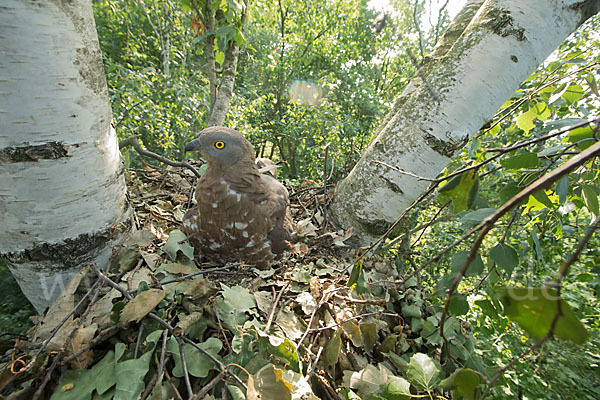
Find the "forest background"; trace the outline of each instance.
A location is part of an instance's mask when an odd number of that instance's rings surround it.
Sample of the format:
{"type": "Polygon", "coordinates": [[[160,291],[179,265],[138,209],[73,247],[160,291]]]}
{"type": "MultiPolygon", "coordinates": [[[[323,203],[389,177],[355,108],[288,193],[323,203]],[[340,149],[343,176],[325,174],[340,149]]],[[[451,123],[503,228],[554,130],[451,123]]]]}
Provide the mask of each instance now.
{"type": "MultiPolygon", "coordinates": [[[[241,47],[233,98],[224,124],[244,132],[259,154],[281,162],[280,179],[292,187],[309,182],[322,182],[325,146],[333,169],[330,183],[343,178],[350,171],[394,101],[415,74],[451,20],[444,8],[432,13],[426,2],[395,1],[380,32],[373,25],[379,14],[365,1],[337,0],[324,7],[321,2],[290,1],[252,1],[245,31],[235,29],[237,13],[242,6],[233,0],[223,1],[216,28],[217,65],[223,62],[225,41],[236,40],[241,47]]],[[[189,1],[93,1],[95,18],[104,62],[116,130],[120,140],[138,134],[145,147],[170,159],[183,159],[183,146],[207,124],[210,96],[203,43],[205,32],[189,1]]],[[[476,352],[487,366],[506,365],[533,343],[526,333],[503,315],[496,287],[500,285],[538,286],[554,275],[566,256],[574,252],[585,231],[599,215],[598,161],[588,169],[572,172],[546,193],[533,196],[494,232],[493,247],[511,256],[479,258],[478,272],[468,277],[453,300],[452,313],[467,322],[477,343],[476,352]]],[[[497,149],[527,139],[541,138],[556,130],[598,117],[599,95],[597,84],[600,56],[597,16],[580,28],[527,80],[488,125],[475,136],[441,176],[485,160],[497,149]]],[[[463,181],[454,183],[475,193],[465,202],[448,187],[438,197],[425,201],[414,216],[417,229],[412,233],[409,256],[399,256],[399,241],[389,240],[383,250],[386,256],[397,258],[397,268],[403,271],[430,259],[524,187],[559,162],[597,140],[596,132],[583,126],[557,138],[549,138],[481,167],[476,188],[463,181]]],[[[595,234],[572,268],[562,294],[591,335],[582,346],[566,341],[550,341],[506,372],[496,395],[557,398],[600,398],[600,277],[600,241],[595,234]]],[[[423,296],[440,305],[454,269],[462,265],[469,246],[422,271],[423,296]]],[[[26,331],[31,311],[16,293],[2,299],[2,325],[12,331],[26,331]]],[[[122,150],[127,169],[154,162],[140,157],[132,148],[122,150]]],[[[2,287],[16,287],[4,269],[2,287]]]]}

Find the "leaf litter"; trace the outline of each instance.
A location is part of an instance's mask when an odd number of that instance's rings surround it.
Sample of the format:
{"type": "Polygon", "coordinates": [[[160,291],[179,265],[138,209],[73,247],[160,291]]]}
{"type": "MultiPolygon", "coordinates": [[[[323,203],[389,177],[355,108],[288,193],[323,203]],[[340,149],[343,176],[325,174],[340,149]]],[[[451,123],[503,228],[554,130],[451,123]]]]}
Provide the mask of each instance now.
{"type": "MultiPolygon", "coordinates": [[[[194,176],[190,172],[171,167],[161,169],[148,165],[142,169],[128,171],[128,186],[136,227],[114,252],[110,273],[87,268],[78,273],[26,339],[17,339],[5,354],[0,375],[0,390],[11,399],[163,399],[180,398],[313,399],[408,398],[429,392],[443,378],[449,389],[454,389],[452,378],[444,375],[439,364],[439,317],[425,298],[415,279],[408,282],[400,292],[392,282],[402,278],[393,261],[379,256],[357,261],[357,253],[345,244],[353,232],[324,229],[323,189],[311,182],[289,190],[299,242],[289,256],[265,272],[242,263],[226,265],[200,264],[193,260],[193,249],[178,228],[184,213],[193,203],[194,176]]],[[[457,346],[469,347],[470,336],[452,316],[445,324],[446,337],[456,337],[457,346]]]]}

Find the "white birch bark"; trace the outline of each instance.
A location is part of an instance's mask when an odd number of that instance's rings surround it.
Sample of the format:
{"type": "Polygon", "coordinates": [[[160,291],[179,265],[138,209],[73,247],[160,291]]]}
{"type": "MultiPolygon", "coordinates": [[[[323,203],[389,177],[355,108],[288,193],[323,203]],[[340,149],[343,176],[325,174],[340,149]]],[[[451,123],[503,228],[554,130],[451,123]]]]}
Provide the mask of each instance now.
{"type": "Polygon", "coordinates": [[[124,176],[116,136],[110,125],[111,113],[102,61],[90,2],[85,0],[66,1],[52,0],[36,1],[4,0],[0,6],[0,183],[0,252],[27,297],[40,313],[46,308],[69,280],[83,266],[92,262],[103,268],[108,264],[113,244],[119,241],[122,234],[114,225],[127,219],[124,176]]]}
{"type": "Polygon", "coordinates": [[[577,1],[571,0],[499,0],[475,1],[471,0],[457,18],[422,70],[422,74],[408,86],[349,176],[338,184],[330,211],[335,221],[344,228],[353,227],[355,241],[362,245],[368,245],[378,238],[427,187],[429,182],[398,173],[373,161],[380,161],[426,178],[435,178],[446,166],[453,157],[519,86],[550,54],[570,34],[588,18],[598,12],[600,0],[577,1]]]}

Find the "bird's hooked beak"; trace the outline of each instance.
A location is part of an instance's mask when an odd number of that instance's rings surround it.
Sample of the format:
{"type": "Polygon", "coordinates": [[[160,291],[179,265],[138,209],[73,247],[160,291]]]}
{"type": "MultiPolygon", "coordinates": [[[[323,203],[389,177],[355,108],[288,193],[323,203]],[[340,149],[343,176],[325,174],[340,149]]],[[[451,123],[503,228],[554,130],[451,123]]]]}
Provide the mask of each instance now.
{"type": "Polygon", "coordinates": [[[198,151],[200,148],[200,144],[198,139],[194,139],[185,146],[185,152],[196,151],[198,151]]]}

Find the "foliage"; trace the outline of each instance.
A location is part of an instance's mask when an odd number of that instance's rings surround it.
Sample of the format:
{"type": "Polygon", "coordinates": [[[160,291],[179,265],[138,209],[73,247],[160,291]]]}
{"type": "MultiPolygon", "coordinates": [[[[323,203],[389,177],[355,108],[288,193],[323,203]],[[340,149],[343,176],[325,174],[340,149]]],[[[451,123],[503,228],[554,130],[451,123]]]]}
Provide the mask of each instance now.
{"type": "Polygon", "coordinates": [[[35,314],[35,310],[23,295],[18,285],[8,269],[0,259],[0,285],[3,289],[2,301],[0,303],[0,332],[5,333],[25,334],[28,329],[33,325],[29,318],[35,314]]]}
{"type": "MultiPolygon", "coordinates": [[[[417,46],[414,40],[398,41],[396,32],[404,32],[412,38],[415,30],[408,16],[395,20],[390,17],[387,27],[378,35],[371,29],[375,13],[367,7],[366,0],[358,2],[339,0],[325,5],[288,0],[280,2],[259,2],[251,5],[251,13],[238,66],[235,95],[230,108],[227,124],[244,132],[260,154],[284,162],[282,172],[287,178],[322,179],[323,171],[322,148],[329,143],[331,160],[335,160],[334,176],[337,180],[348,172],[366,144],[379,119],[414,72],[414,66],[401,48],[406,45],[417,46]]],[[[201,30],[190,2],[183,3],[121,0],[94,1],[94,9],[117,130],[121,139],[137,133],[147,148],[174,158],[181,158],[184,145],[196,132],[205,126],[210,106],[209,83],[206,77],[208,67],[202,39],[211,32],[201,30]]],[[[240,36],[234,25],[216,25],[217,55],[225,45],[218,38],[228,39],[235,32],[240,36]]],[[[132,153],[127,153],[127,158],[138,158],[132,153]]]]}
{"type": "MultiPolygon", "coordinates": [[[[208,84],[202,73],[203,59],[201,49],[196,43],[191,21],[192,15],[183,11],[182,6],[175,2],[167,2],[116,0],[94,1],[94,11],[100,44],[103,54],[111,105],[113,110],[114,122],[120,139],[139,134],[145,146],[154,151],[163,152],[172,158],[181,158],[184,145],[202,126],[202,121],[206,117],[201,110],[208,110],[209,102],[208,90],[203,88],[208,84]]],[[[127,161],[133,153],[126,153],[127,161]]]]}
{"type": "MultiPolygon", "coordinates": [[[[506,396],[560,398],[569,393],[568,397],[597,398],[598,373],[597,354],[599,291],[598,267],[600,240],[598,234],[592,234],[579,255],[577,247],[594,221],[598,219],[599,170],[597,157],[564,176],[555,184],[534,193],[500,220],[486,237],[467,273],[451,298],[449,309],[451,315],[463,315],[472,326],[477,345],[475,352],[492,365],[505,366],[535,344],[551,330],[557,338],[579,343],[579,348],[568,342],[545,342],[539,351],[530,354],[500,376],[506,386],[497,386],[490,391],[499,398],[506,396]],[[557,317],[557,293],[543,285],[566,273],[561,286],[562,316],[557,317]],[[568,259],[574,252],[579,258],[572,265],[568,259]]],[[[595,17],[568,39],[521,87],[497,114],[487,127],[481,130],[442,175],[437,202],[422,210],[419,216],[420,225],[428,227],[410,249],[416,255],[410,258],[415,265],[426,263],[496,211],[513,196],[537,179],[597,141],[597,125],[585,123],[590,120],[598,122],[599,93],[597,87],[600,55],[598,38],[592,29],[599,20],[595,17]]],[[[445,301],[447,290],[466,261],[471,245],[467,239],[431,268],[424,270],[421,279],[433,286],[441,301],[445,301]]]]}

